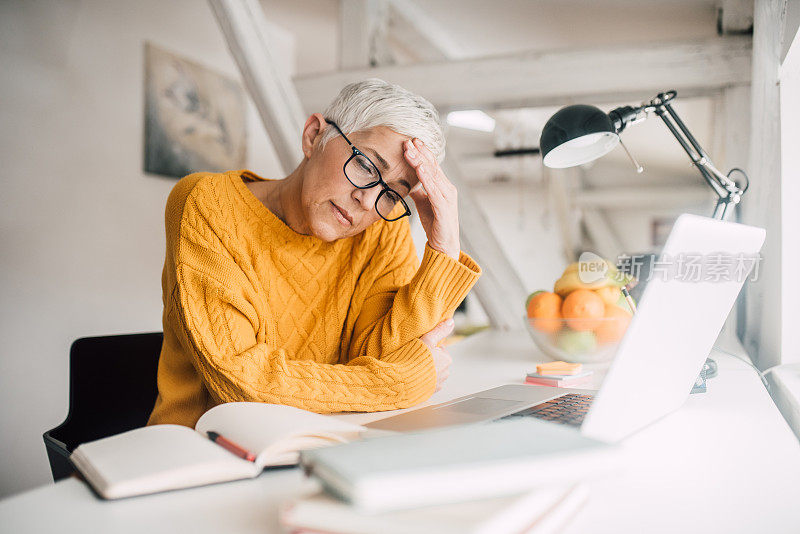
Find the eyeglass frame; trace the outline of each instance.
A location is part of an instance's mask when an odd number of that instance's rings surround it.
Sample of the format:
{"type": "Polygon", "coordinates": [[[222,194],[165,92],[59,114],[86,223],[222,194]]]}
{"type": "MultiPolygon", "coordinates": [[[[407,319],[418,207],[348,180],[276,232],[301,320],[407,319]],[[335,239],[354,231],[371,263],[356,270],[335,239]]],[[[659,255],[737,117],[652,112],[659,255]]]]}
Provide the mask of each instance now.
{"type": "Polygon", "coordinates": [[[335,122],[326,118],[325,121],[335,127],[338,132],[351,148],[353,152],[343,165],[342,169],[345,176],[349,183],[358,189],[369,189],[381,184],[383,188],[376,199],[375,204],[376,213],[387,222],[394,222],[412,214],[408,205],[400,194],[389,186],[383,179],[379,169],[370,158],[356,147],[347,137],[335,122]],[[346,168],[350,161],[357,156],[363,156],[373,166],[379,179],[365,186],[356,185],[347,175],[346,168]],[[386,194],[387,191],[396,194],[405,211],[405,213],[394,219],[388,219],[381,214],[378,209],[378,203],[382,195],[386,194]]]}

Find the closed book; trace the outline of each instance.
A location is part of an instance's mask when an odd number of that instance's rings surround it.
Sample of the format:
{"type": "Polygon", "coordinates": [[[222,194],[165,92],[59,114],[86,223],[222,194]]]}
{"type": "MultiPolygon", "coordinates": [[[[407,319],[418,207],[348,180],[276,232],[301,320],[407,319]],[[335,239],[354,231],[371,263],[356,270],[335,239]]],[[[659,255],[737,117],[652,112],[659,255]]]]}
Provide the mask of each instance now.
{"type": "Polygon", "coordinates": [[[374,514],[361,512],[349,505],[325,493],[321,493],[284,503],[280,510],[280,523],[287,531],[294,532],[340,534],[506,534],[549,532],[536,527],[550,525],[558,516],[563,519],[557,523],[562,526],[583,504],[588,496],[588,490],[584,484],[576,486],[544,488],[521,494],[452,504],[447,504],[374,514]]]}
{"type": "Polygon", "coordinates": [[[364,427],[292,407],[272,404],[239,402],[219,405],[206,412],[199,420],[194,429],[180,425],[164,424],[140,428],[80,445],[70,456],[71,461],[100,496],[106,500],[255,477],[266,467],[297,464],[300,450],[336,444],[359,438],[364,427]],[[208,432],[215,432],[255,455],[255,462],[243,459],[209,439],[208,432]]]}
{"type": "Polygon", "coordinates": [[[591,375],[594,371],[588,370],[577,373],[569,375],[559,374],[547,374],[535,373],[531,372],[527,373],[528,377],[536,378],[557,379],[563,379],[567,380],[571,379],[575,379],[591,375]]]}
{"type": "Polygon", "coordinates": [[[510,495],[553,484],[567,484],[575,481],[607,474],[620,468],[616,446],[591,439],[567,427],[530,418],[515,418],[487,423],[465,425],[421,432],[380,437],[301,453],[301,464],[307,472],[321,481],[326,490],[363,511],[376,512],[510,495]]]}

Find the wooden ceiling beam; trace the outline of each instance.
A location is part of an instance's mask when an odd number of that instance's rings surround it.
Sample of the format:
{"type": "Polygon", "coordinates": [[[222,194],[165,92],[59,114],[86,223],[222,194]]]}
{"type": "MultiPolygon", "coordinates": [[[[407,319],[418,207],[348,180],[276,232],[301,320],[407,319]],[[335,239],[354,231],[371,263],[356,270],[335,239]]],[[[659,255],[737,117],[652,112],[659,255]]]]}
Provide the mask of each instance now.
{"type": "Polygon", "coordinates": [[[340,69],[363,68],[368,68],[381,65],[389,65],[395,62],[386,42],[388,27],[388,5],[386,0],[340,0],[340,34],[339,65],[340,69]]]}
{"type": "Polygon", "coordinates": [[[414,0],[388,0],[390,9],[389,31],[388,36],[393,48],[398,47],[416,56],[419,61],[441,61],[465,58],[465,54],[461,46],[450,37],[448,29],[444,27],[414,0]]]}
{"type": "Polygon", "coordinates": [[[749,84],[751,76],[752,39],[748,36],[731,36],[691,42],[644,44],[576,49],[525,52],[506,56],[341,71],[295,77],[294,81],[305,110],[309,112],[321,110],[345,84],[374,76],[395,83],[424,96],[441,110],[479,107],[484,109],[518,107],[539,107],[581,102],[603,103],[626,102],[647,99],[664,90],[675,88],[682,97],[719,94],[723,87],[749,84]]]}

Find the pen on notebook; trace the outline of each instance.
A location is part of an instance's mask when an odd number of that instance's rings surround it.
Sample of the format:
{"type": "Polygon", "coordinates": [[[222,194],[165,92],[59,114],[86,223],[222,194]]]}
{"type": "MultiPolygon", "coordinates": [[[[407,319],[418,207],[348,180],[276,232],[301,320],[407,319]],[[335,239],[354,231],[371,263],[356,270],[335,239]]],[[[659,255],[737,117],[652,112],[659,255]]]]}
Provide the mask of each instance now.
{"type": "Polygon", "coordinates": [[[209,439],[239,457],[251,462],[255,462],[256,458],[254,454],[216,432],[208,431],[207,434],[209,439]]]}
{"type": "Polygon", "coordinates": [[[621,287],[621,291],[622,293],[629,305],[633,314],[635,314],[637,310],[636,306],[630,294],[626,285],[625,285],[621,287]]]}

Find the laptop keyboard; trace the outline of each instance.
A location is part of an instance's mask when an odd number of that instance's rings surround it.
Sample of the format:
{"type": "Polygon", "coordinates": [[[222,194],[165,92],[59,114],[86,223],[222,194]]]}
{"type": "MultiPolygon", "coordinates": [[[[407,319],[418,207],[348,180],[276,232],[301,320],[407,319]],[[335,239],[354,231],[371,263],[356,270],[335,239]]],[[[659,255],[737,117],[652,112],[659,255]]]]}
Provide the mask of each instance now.
{"type": "Polygon", "coordinates": [[[499,419],[507,419],[517,417],[533,417],[547,421],[564,424],[571,426],[580,426],[594,398],[594,395],[570,393],[501,418],[499,419]]]}

